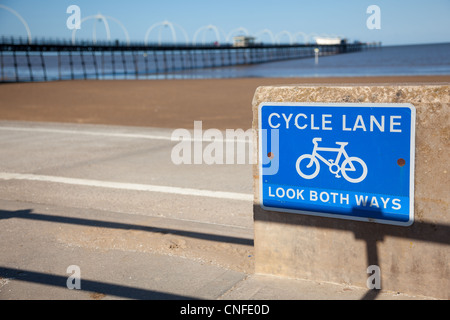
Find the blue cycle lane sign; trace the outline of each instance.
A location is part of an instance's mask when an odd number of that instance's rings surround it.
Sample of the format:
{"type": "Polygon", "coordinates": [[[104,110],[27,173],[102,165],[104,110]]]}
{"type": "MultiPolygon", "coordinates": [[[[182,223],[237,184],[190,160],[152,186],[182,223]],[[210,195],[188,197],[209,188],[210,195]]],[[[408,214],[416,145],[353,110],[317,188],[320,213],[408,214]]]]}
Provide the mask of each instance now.
{"type": "Polygon", "coordinates": [[[415,108],[411,104],[301,103],[282,103],[266,102],[259,105],[259,148],[260,198],[262,209],[269,210],[407,226],[414,222],[414,165],[415,143],[415,108]]]}

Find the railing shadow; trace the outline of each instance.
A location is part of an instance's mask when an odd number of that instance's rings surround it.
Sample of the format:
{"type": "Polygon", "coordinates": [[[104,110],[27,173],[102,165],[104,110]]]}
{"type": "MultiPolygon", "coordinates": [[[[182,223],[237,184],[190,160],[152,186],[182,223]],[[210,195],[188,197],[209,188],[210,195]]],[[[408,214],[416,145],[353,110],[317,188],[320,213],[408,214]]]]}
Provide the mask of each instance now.
{"type": "MultiPolygon", "coordinates": [[[[140,300],[193,300],[197,298],[187,296],[152,290],[150,290],[115,284],[84,279],[81,279],[81,290],[85,292],[100,293],[124,298],[140,300]]],[[[66,288],[67,277],[40,272],[22,269],[16,269],[0,266],[0,277],[5,278],[13,279],[17,281],[22,281],[51,286],[66,288]]]]}
{"type": "Polygon", "coordinates": [[[32,209],[27,209],[25,210],[10,211],[4,210],[0,210],[0,220],[15,218],[32,220],[68,224],[115,229],[124,230],[137,230],[155,233],[171,234],[176,235],[204,240],[219,242],[223,242],[240,245],[253,246],[253,239],[252,239],[207,233],[166,228],[148,226],[125,223],[107,221],[91,219],[61,216],[38,213],[34,213],[32,209]]]}
{"type": "MultiPolygon", "coordinates": [[[[288,224],[314,228],[340,230],[353,232],[355,239],[361,240],[365,241],[366,247],[367,265],[380,265],[378,249],[377,243],[384,241],[386,236],[406,239],[417,240],[445,245],[450,245],[450,225],[419,221],[415,221],[412,225],[407,227],[384,224],[339,219],[298,214],[283,213],[272,211],[265,211],[260,206],[255,204],[254,207],[254,220],[288,224]]],[[[378,289],[369,289],[362,298],[363,300],[376,299],[380,292],[378,289]]],[[[357,210],[361,213],[361,208],[357,210]]]]}
{"type": "MultiPolygon", "coordinates": [[[[31,209],[14,211],[0,210],[0,221],[3,219],[20,219],[76,225],[98,227],[123,230],[137,230],[158,233],[171,234],[205,240],[252,246],[254,240],[244,238],[191,231],[172,229],[108,221],[73,217],[67,217],[40,213],[36,213],[31,209]]],[[[135,299],[176,300],[197,299],[197,298],[151,290],[149,290],[97,281],[82,279],[82,291],[95,292],[126,298],[135,299]]],[[[17,280],[58,287],[66,287],[67,276],[62,276],[39,272],[28,270],[16,269],[0,266],[0,278],[12,278],[17,280]]]]}

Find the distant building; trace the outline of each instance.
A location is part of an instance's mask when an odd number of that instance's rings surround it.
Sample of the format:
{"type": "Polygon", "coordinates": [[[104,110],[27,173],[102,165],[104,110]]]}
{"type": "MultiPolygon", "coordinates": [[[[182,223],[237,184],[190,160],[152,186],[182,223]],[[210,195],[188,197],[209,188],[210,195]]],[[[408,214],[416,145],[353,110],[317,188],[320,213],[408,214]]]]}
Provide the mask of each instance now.
{"type": "Polygon", "coordinates": [[[245,47],[249,46],[254,45],[255,41],[255,37],[247,36],[237,36],[233,37],[233,46],[236,47],[245,47]]]}
{"type": "Polygon", "coordinates": [[[345,39],[337,38],[331,38],[319,37],[315,37],[316,44],[321,45],[338,45],[343,44],[346,42],[345,39]]]}

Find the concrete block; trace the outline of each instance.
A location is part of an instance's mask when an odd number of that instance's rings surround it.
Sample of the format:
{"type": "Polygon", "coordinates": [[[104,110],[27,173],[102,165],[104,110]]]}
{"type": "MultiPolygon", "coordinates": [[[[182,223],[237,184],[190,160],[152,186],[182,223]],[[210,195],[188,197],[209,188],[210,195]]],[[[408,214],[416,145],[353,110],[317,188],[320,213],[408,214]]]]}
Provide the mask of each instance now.
{"type": "MultiPolygon", "coordinates": [[[[379,265],[381,273],[381,290],[446,299],[450,299],[450,275],[449,271],[450,251],[450,213],[449,209],[450,193],[449,167],[450,149],[450,85],[356,85],[342,86],[333,85],[297,86],[266,86],[257,88],[253,100],[254,159],[258,159],[258,105],[262,102],[287,102],[412,103],[416,108],[415,193],[414,197],[415,219],[413,225],[407,227],[311,216],[262,210],[260,206],[258,162],[253,165],[255,269],[257,273],[331,282],[365,287],[369,276],[367,269],[369,265],[379,265]]],[[[368,290],[367,297],[376,296],[377,290],[368,290]]]]}

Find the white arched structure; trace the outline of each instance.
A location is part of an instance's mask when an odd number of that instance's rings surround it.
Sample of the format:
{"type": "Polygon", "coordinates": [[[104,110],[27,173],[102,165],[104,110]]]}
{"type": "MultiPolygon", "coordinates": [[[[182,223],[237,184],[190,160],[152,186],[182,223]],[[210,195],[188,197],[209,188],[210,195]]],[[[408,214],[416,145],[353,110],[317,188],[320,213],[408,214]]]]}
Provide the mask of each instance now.
{"type": "MultiPolygon", "coordinates": [[[[99,21],[102,21],[105,27],[107,40],[110,41],[111,39],[110,30],[109,25],[107,20],[109,19],[117,23],[122,29],[124,33],[126,38],[127,44],[128,46],[130,44],[130,40],[128,32],[124,25],[117,19],[109,16],[105,16],[101,14],[97,14],[97,15],[88,16],[80,20],[80,26],[85,21],[91,19],[95,19],[99,21]]],[[[93,33],[93,43],[96,43],[96,25],[94,22],[93,33]]],[[[75,44],[75,38],[77,29],[75,28],[72,33],[72,44],[75,44]]]]}
{"type": "MultiPolygon", "coordinates": [[[[188,43],[189,39],[187,34],[185,30],[179,25],[166,20],[165,21],[159,22],[154,24],[147,29],[144,40],[144,41],[147,46],[149,36],[150,36],[151,32],[157,28],[162,28],[169,27],[172,36],[172,40],[174,43],[177,42],[177,37],[176,33],[175,26],[180,29],[183,34],[186,43],[188,43]]],[[[159,31],[158,40],[158,44],[161,45],[161,29],[159,31]]]]}
{"type": "Polygon", "coordinates": [[[275,43],[275,39],[274,35],[271,30],[267,29],[266,29],[259,31],[255,36],[256,38],[260,37],[265,34],[269,35],[272,44],[275,43]]]}
{"type": "Polygon", "coordinates": [[[130,39],[129,34],[127,30],[123,24],[119,20],[115,18],[110,16],[107,16],[104,18],[109,19],[115,22],[120,26],[124,33],[126,38],[127,45],[130,45],[130,39]]]}
{"type": "Polygon", "coordinates": [[[278,44],[280,44],[280,41],[281,37],[285,35],[288,36],[289,40],[289,44],[292,44],[293,42],[293,37],[291,33],[285,30],[283,31],[282,31],[275,36],[275,39],[278,44]]]}
{"type": "Polygon", "coordinates": [[[24,26],[25,28],[27,33],[28,43],[31,44],[32,40],[31,32],[29,27],[27,23],[23,17],[18,13],[14,10],[4,5],[0,4],[0,8],[8,11],[15,15],[21,22],[24,26]]]}
{"type": "MultiPolygon", "coordinates": [[[[110,38],[110,32],[109,25],[107,21],[104,17],[99,17],[99,21],[101,20],[104,24],[106,31],[107,35],[107,39],[109,42],[110,38]]],[[[97,25],[94,21],[93,27],[92,40],[94,44],[97,42],[96,33],[96,27],[97,25]]],[[[75,28],[72,35],[72,42],[74,45],[75,40],[74,36],[75,28]]],[[[81,21],[80,24],[81,26],[81,21]]]]}
{"type": "MultiPolygon", "coordinates": [[[[194,34],[192,43],[196,45],[197,37],[202,31],[204,36],[206,31],[210,31],[210,30],[214,32],[216,39],[217,42],[220,42],[220,34],[219,29],[215,26],[211,24],[206,26],[200,27],[194,34]]],[[[205,43],[205,40],[203,36],[203,43],[205,43]]]]}
{"type": "Polygon", "coordinates": [[[228,33],[228,35],[226,37],[226,42],[229,42],[232,35],[237,32],[242,32],[247,36],[249,36],[249,32],[246,28],[242,27],[238,27],[240,28],[237,28],[228,33]]]}
{"type": "Polygon", "coordinates": [[[294,43],[296,43],[297,39],[297,37],[301,36],[302,37],[305,44],[309,42],[309,38],[307,34],[303,32],[299,32],[295,33],[293,37],[294,43]]]}

